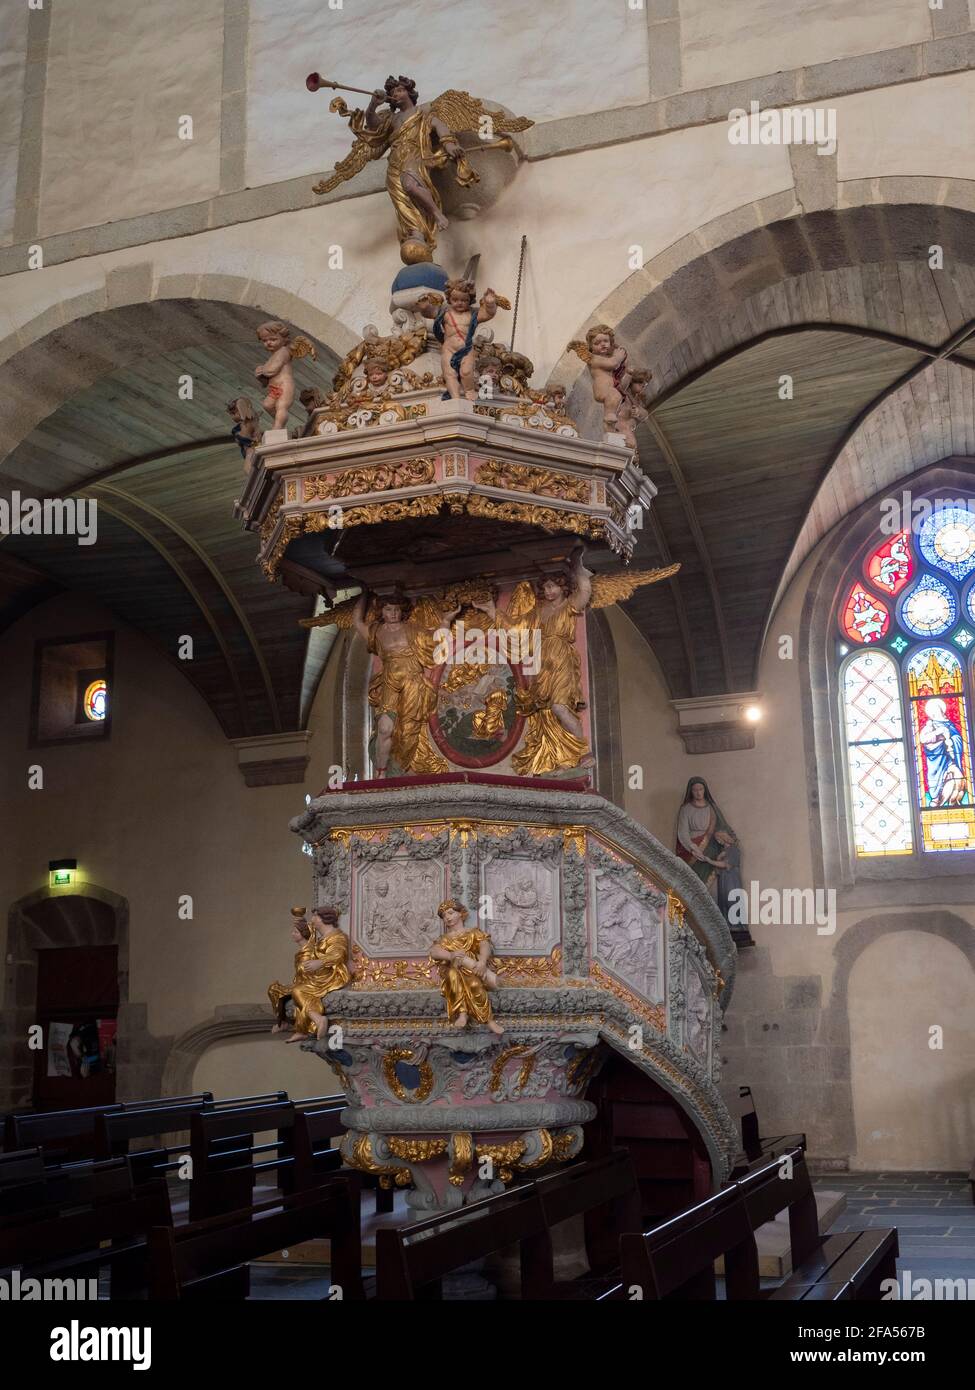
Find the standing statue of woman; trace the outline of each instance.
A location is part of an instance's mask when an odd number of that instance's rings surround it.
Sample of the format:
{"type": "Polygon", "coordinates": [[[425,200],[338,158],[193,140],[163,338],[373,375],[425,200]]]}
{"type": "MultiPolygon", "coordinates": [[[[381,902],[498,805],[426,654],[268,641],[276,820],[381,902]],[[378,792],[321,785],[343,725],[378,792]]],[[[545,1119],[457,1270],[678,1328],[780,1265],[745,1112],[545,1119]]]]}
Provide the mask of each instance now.
{"type": "Polygon", "coordinates": [[[754,944],[748,928],[747,895],[743,888],[740,870],[741,854],[739,841],[711,794],[707,782],[701,778],[691,778],[688,783],[677,821],[676,852],[692,869],[715,899],[728,924],[736,944],[740,947],[754,944]]]}
{"type": "Polygon", "coordinates": [[[738,843],[733,831],[711,795],[707,782],[700,778],[691,778],[688,783],[678,816],[676,854],[688,864],[713,895],[717,896],[718,874],[732,868],[731,860],[725,853],[726,849],[738,843]]]}

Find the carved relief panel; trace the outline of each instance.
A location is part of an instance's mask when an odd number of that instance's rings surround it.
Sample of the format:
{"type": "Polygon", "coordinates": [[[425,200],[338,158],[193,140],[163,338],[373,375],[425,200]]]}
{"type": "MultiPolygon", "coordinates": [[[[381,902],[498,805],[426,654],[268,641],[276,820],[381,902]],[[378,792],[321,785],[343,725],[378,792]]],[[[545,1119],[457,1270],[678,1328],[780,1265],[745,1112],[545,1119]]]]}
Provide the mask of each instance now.
{"type": "Polygon", "coordinates": [[[476,842],[478,896],[484,908],[480,923],[491,935],[496,955],[546,957],[561,943],[563,910],[561,872],[563,856],[562,839],[560,833],[533,831],[524,826],[508,828],[501,834],[481,834],[476,842]]]}
{"type": "Polygon", "coordinates": [[[593,953],[603,967],[651,1003],[663,1003],[665,996],[664,951],[664,924],[667,906],[666,895],[649,884],[631,869],[616,863],[607,856],[598,855],[592,877],[592,899],[594,906],[593,953]]]}
{"type": "Polygon", "coordinates": [[[441,929],[436,907],[451,893],[446,838],[413,842],[401,833],[380,844],[366,844],[355,840],[352,845],[351,940],[369,956],[381,958],[425,957],[441,929]]]}
{"type": "Polygon", "coordinates": [[[702,1067],[709,1068],[713,1023],[713,1002],[711,993],[696,966],[688,957],[687,965],[686,990],[685,1038],[688,1049],[702,1067]]]}

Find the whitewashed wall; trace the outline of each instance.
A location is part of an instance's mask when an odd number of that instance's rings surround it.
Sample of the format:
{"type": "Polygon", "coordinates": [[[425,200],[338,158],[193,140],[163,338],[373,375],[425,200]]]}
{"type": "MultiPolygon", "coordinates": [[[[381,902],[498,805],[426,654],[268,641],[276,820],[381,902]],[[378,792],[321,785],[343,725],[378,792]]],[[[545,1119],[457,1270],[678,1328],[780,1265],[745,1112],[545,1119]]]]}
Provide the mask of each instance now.
{"type": "Polygon", "coordinates": [[[126,0],[58,0],[52,10],[43,130],[44,148],[40,204],[40,231],[42,235],[134,216],[204,199],[218,190],[223,22],[223,0],[166,0],[162,6],[126,0]],[[179,139],[177,122],[185,114],[193,117],[193,140],[179,139]]]}
{"type": "Polygon", "coordinates": [[[26,68],[28,13],[26,4],[8,3],[0,6],[0,244],[9,242],[12,238],[19,148],[26,68]]]}

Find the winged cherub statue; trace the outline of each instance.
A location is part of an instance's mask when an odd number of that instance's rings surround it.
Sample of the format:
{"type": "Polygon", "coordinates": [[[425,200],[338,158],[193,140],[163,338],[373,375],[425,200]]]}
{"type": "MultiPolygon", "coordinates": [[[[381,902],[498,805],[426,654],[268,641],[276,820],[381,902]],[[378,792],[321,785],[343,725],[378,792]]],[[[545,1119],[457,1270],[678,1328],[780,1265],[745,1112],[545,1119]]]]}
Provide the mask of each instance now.
{"type": "MultiPolygon", "coordinates": [[[[438,233],[448,226],[439,193],[433,181],[432,171],[453,163],[455,180],[464,188],[480,181],[455,133],[466,130],[501,132],[499,139],[481,139],[478,148],[512,149],[512,141],[505,132],[522,132],[533,124],[530,119],[510,116],[500,110],[490,110],[465,91],[449,90],[430,103],[419,104],[416,83],[411,77],[390,75],[382,88],[373,91],[367,110],[350,109],[341,97],[332,98],[329,109],[347,119],[356,140],[349,154],[335,165],[334,174],[312,187],[321,196],[357,175],[367,163],[389,153],[386,187],[396,212],[401,258],[408,265],[432,260],[438,233]],[[385,104],[389,111],[378,111],[385,104]]],[[[312,90],[336,85],[312,73],[305,84],[312,90]]]]}
{"type": "Polygon", "coordinates": [[[631,597],[636,588],[669,578],[679,570],[679,563],[662,569],[596,576],[583,566],[584,547],[578,543],[572,550],[567,573],[545,575],[536,587],[525,580],[514,588],[505,612],[498,612],[491,597],[474,603],[501,627],[541,631],[541,662],[537,674],[529,680],[528,689],[515,692],[519,710],[527,719],[525,738],[512,760],[515,771],[521,775],[541,775],[560,769],[591,766],[594,760],[585,738],[579,714],[583,708],[580,658],[576,643],[577,621],[589,607],[604,607],[631,597]]]}
{"type": "Polygon", "coordinates": [[[629,366],[627,350],[616,343],[614,331],[608,325],[598,325],[587,332],[585,344],[575,339],[568,344],[568,350],[574,351],[589,368],[594,398],[602,406],[604,430],[608,433],[620,433],[632,450],[637,447],[634,425],[647,417],[645,391],[651,375],[648,370],[629,366]]]}

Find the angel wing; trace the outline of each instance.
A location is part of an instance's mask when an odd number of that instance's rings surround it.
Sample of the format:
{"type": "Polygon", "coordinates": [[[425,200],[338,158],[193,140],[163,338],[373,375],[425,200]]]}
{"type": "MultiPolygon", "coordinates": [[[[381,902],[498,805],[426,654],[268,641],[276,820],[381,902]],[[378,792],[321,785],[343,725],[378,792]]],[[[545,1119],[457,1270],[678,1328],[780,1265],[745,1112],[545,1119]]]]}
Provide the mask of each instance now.
{"type": "Polygon", "coordinates": [[[414,604],[410,619],[411,623],[426,632],[433,632],[444,625],[444,606],[442,598],[431,596],[417,598],[414,604]]]}
{"type": "Polygon", "coordinates": [[[536,607],[536,597],[532,585],[527,581],[522,581],[516,585],[509,600],[506,615],[509,622],[516,623],[527,616],[536,607]]]}
{"type": "Polygon", "coordinates": [[[300,359],[306,356],[310,356],[313,360],[317,360],[317,352],[313,343],[306,336],[300,335],[291,340],[290,349],[292,360],[300,359]]]}
{"type": "Polygon", "coordinates": [[[451,89],[443,93],[428,105],[431,114],[439,118],[455,133],[467,130],[480,131],[482,119],[486,116],[490,121],[496,133],[516,133],[524,131],[535,124],[530,118],[513,116],[500,110],[487,108],[481,100],[471,96],[468,92],[451,89]]]}
{"type": "Polygon", "coordinates": [[[587,366],[590,362],[593,355],[585,343],[578,340],[572,340],[567,345],[567,351],[572,351],[576,353],[587,366]]]}
{"type": "Polygon", "coordinates": [[[354,612],[359,601],[358,597],[347,600],[316,616],[299,620],[299,625],[306,628],[312,628],[326,626],[336,626],[341,630],[352,629],[354,612]]]}
{"type": "Polygon", "coordinates": [[[333,174],[313,185],[312,190],[317,195],[327,194],[342,183],[355,177],[368,163],[382,155],[384,151],[381,146],[357,136],[349,154],[335,164],[333,174]]]}
{"type": "Polygon", "coordinates": [[[662,581],[675,575],[681,567],[679,562],[663,568],[627,573],[593,575],[591,580],[592,594],[590,606],[594,608],[601,608],[630,598],[637,588],[662,581]]]}

